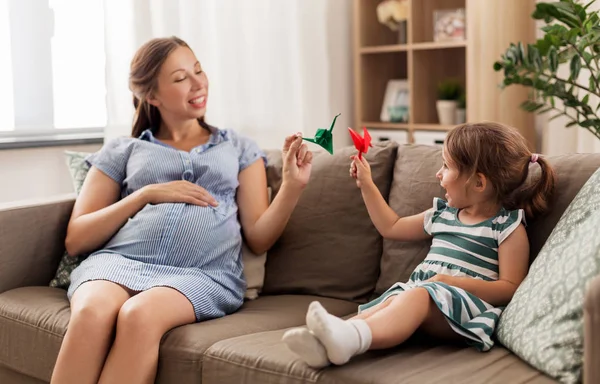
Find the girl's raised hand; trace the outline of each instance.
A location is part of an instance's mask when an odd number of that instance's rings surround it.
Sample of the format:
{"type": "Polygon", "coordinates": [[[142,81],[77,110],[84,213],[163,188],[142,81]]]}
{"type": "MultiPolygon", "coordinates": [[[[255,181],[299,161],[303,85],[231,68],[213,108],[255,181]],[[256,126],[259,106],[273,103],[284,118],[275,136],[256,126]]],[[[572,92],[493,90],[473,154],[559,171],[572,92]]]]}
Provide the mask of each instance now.
{"type": "Polygon", "coordinates": [[[357,187],[362,188],[362,186],[368,183],[372,182],[371,167],[363,155],[359,160],[358,155],[353,155],[355,156],[351,156],[352,162],[350,168],[350,174],[356,181],[357,187]]]}

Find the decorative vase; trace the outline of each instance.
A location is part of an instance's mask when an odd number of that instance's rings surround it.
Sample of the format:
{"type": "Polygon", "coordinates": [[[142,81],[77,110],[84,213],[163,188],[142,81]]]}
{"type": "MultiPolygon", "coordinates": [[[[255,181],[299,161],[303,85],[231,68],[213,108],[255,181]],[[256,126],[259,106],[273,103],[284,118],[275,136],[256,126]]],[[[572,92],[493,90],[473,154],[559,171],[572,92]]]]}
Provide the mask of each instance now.
{"type": "Polygon", "coordinates": [[[456,100],[438,100],[436,103],[437,110],[439,122],[442,125],[454,125],[456,117],[456,111],[458,103],[456,100]]]}
{"type": "Polygon", "coordinates": [[[462,108],[457,108],[456,111],[455,120],[455,124],[464,124],[466,121],[466,109],[462,108]]]}

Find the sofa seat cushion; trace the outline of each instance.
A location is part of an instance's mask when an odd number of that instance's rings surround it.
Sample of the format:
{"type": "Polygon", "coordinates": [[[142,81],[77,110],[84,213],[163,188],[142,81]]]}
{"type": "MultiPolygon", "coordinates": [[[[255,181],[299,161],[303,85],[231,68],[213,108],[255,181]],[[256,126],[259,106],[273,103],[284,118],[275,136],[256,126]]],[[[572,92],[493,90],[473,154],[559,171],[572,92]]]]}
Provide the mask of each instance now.
{"type": "MultiPolygon", "coordinates": [[[[0,294],[0,364],[13,370],[41,380],[49,381],[69,319],[70,313],[69,303],[64,290],[50,287],[26,287],[11,290],[0,294]]],[[[238,312],[223,318],[179,327],[166,334],[161,344],[158,379],[156,383],[200,382],[203,352],[217,341],[252,333],[280,329],[303,324],[307,307],[317,297],[305,296],[264,296],[256,300],[247,302],[238,312]]],[[[330,311],[341,316],[356,311],[356,304],[339,300],[318,298],[330,311]]]]}
{"type": "Polygon", "coordinates": [[[345,365],[317,370],[311,369],[296,357],[281,341],[284,330],[273,331],[233,338],[216,343],[206,351],[203,366],[203,383],[208,384],[245,382],[270,384],[279,383],[375,384],[400,383],[534,383],[555,383],[555,381],[529,366],[507,350],[498,346],[485,353],[479,352],[473,348],[460,345],[437,345],[422,337],[414,337],[402,346],[393,349],[369,352],[355,358],[345,365]]]}

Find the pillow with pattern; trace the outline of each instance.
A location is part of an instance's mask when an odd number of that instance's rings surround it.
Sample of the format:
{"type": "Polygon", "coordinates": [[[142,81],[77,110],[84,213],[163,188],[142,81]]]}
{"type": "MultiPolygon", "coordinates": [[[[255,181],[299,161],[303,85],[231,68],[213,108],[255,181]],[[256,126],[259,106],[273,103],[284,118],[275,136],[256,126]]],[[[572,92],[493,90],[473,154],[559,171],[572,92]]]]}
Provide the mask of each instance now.
{"type": "MultiPolygon", "coordinates": [[[[257,298],[262,288],[264,281],[265,273],[266,253],[259,255],[254,254],[244,243],[242,249],[242,259],[244,267],[243,271],[247,284],[247,288],[245,294],[245,298],[251,300],[257,298]]],[[[77,195],[79,194],[90,167],[85,160],[89,153],[65,151],[66,160],[72,179],[74,189],[77,195]]],[[[51,281],[49,285],[52,287],[67,289],[70,283],[70,274],[88,255],[83,255],[76,257],[72,257],[65,252],[57,269],[56,275],[51,281]]],[[[269,202],[271,199],[271,188],[269,188],[269,202]]]]}
{"type": "MultiPolygon", "coordinates": [[[[75,152],[71,151],[65,151],[66,162],[70,173],[74,189],[77,195],[80,193],[81,188],[89,170],[89,166],[85,160],[86,156],[90,153],[75,152]]],[[[88,255],[83,255],[75,257],[69,256],[66,251],[65,251],[59,264],[55,277],[50,281],[49,286],[58,288],[67,289],[70,283],[70,274],[81,262],[88,255]]]]}
{"type": "Polygon", "coordinates": [[[595,172],[581,189],[562,216],[530,268],[528,275],[519,287],[500,318],[497,333],[498,340],[510,350],[537,369],[564,383],[577,383],[582,381],[583,347],[583,308],[586,291],[592,279],[600,273],[600,237],[597,232],[600,225],[600,169],[595,172]]]}

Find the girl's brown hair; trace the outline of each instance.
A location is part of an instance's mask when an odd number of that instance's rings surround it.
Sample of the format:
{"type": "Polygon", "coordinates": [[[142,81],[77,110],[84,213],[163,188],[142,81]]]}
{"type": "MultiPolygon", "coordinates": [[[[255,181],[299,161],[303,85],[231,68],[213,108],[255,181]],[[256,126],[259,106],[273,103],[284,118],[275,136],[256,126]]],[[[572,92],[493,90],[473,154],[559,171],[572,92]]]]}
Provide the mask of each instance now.
{"type": "Polygon", "coordinates": [[[543,157],[537,157],[536,163],[541,167],[541,176],[531,183],[527,181],[533,154],[530,151],[524,138],[516,129],[495,122],[483,122],[485,123],[463,124],[452,129],[447,136],[445,144],[446,154],[456,166],[461,174],[465,172],[471,176],[481,172],[492,185],[498,200],[505,208],[512,209],[523,208],[528,217],[533,217],[546,211],[555,186],[555,174],[553,169],[543,157]]]}
{"type": "MultiPolygon", "coordinates": [[[[132,130],[132,137],[139,137],[142,132],[148,128],[152,129],[154,134],[159,129],[161,122],[161,116],[158,108],[148,103],[147,98],[157,90],[159,73],[169,54],[179,47],[183,47],[190,48],[187,43],[177,37],[174,36],[165,38],[156,38],[147,42],[139,48],[131,62],[129,80],[129,87],[133,94],[133,104],[135,109],[134,120],[132,130]]],[[[198,120],[202,126],[206,127],[203,117],[198,120]]]]}

